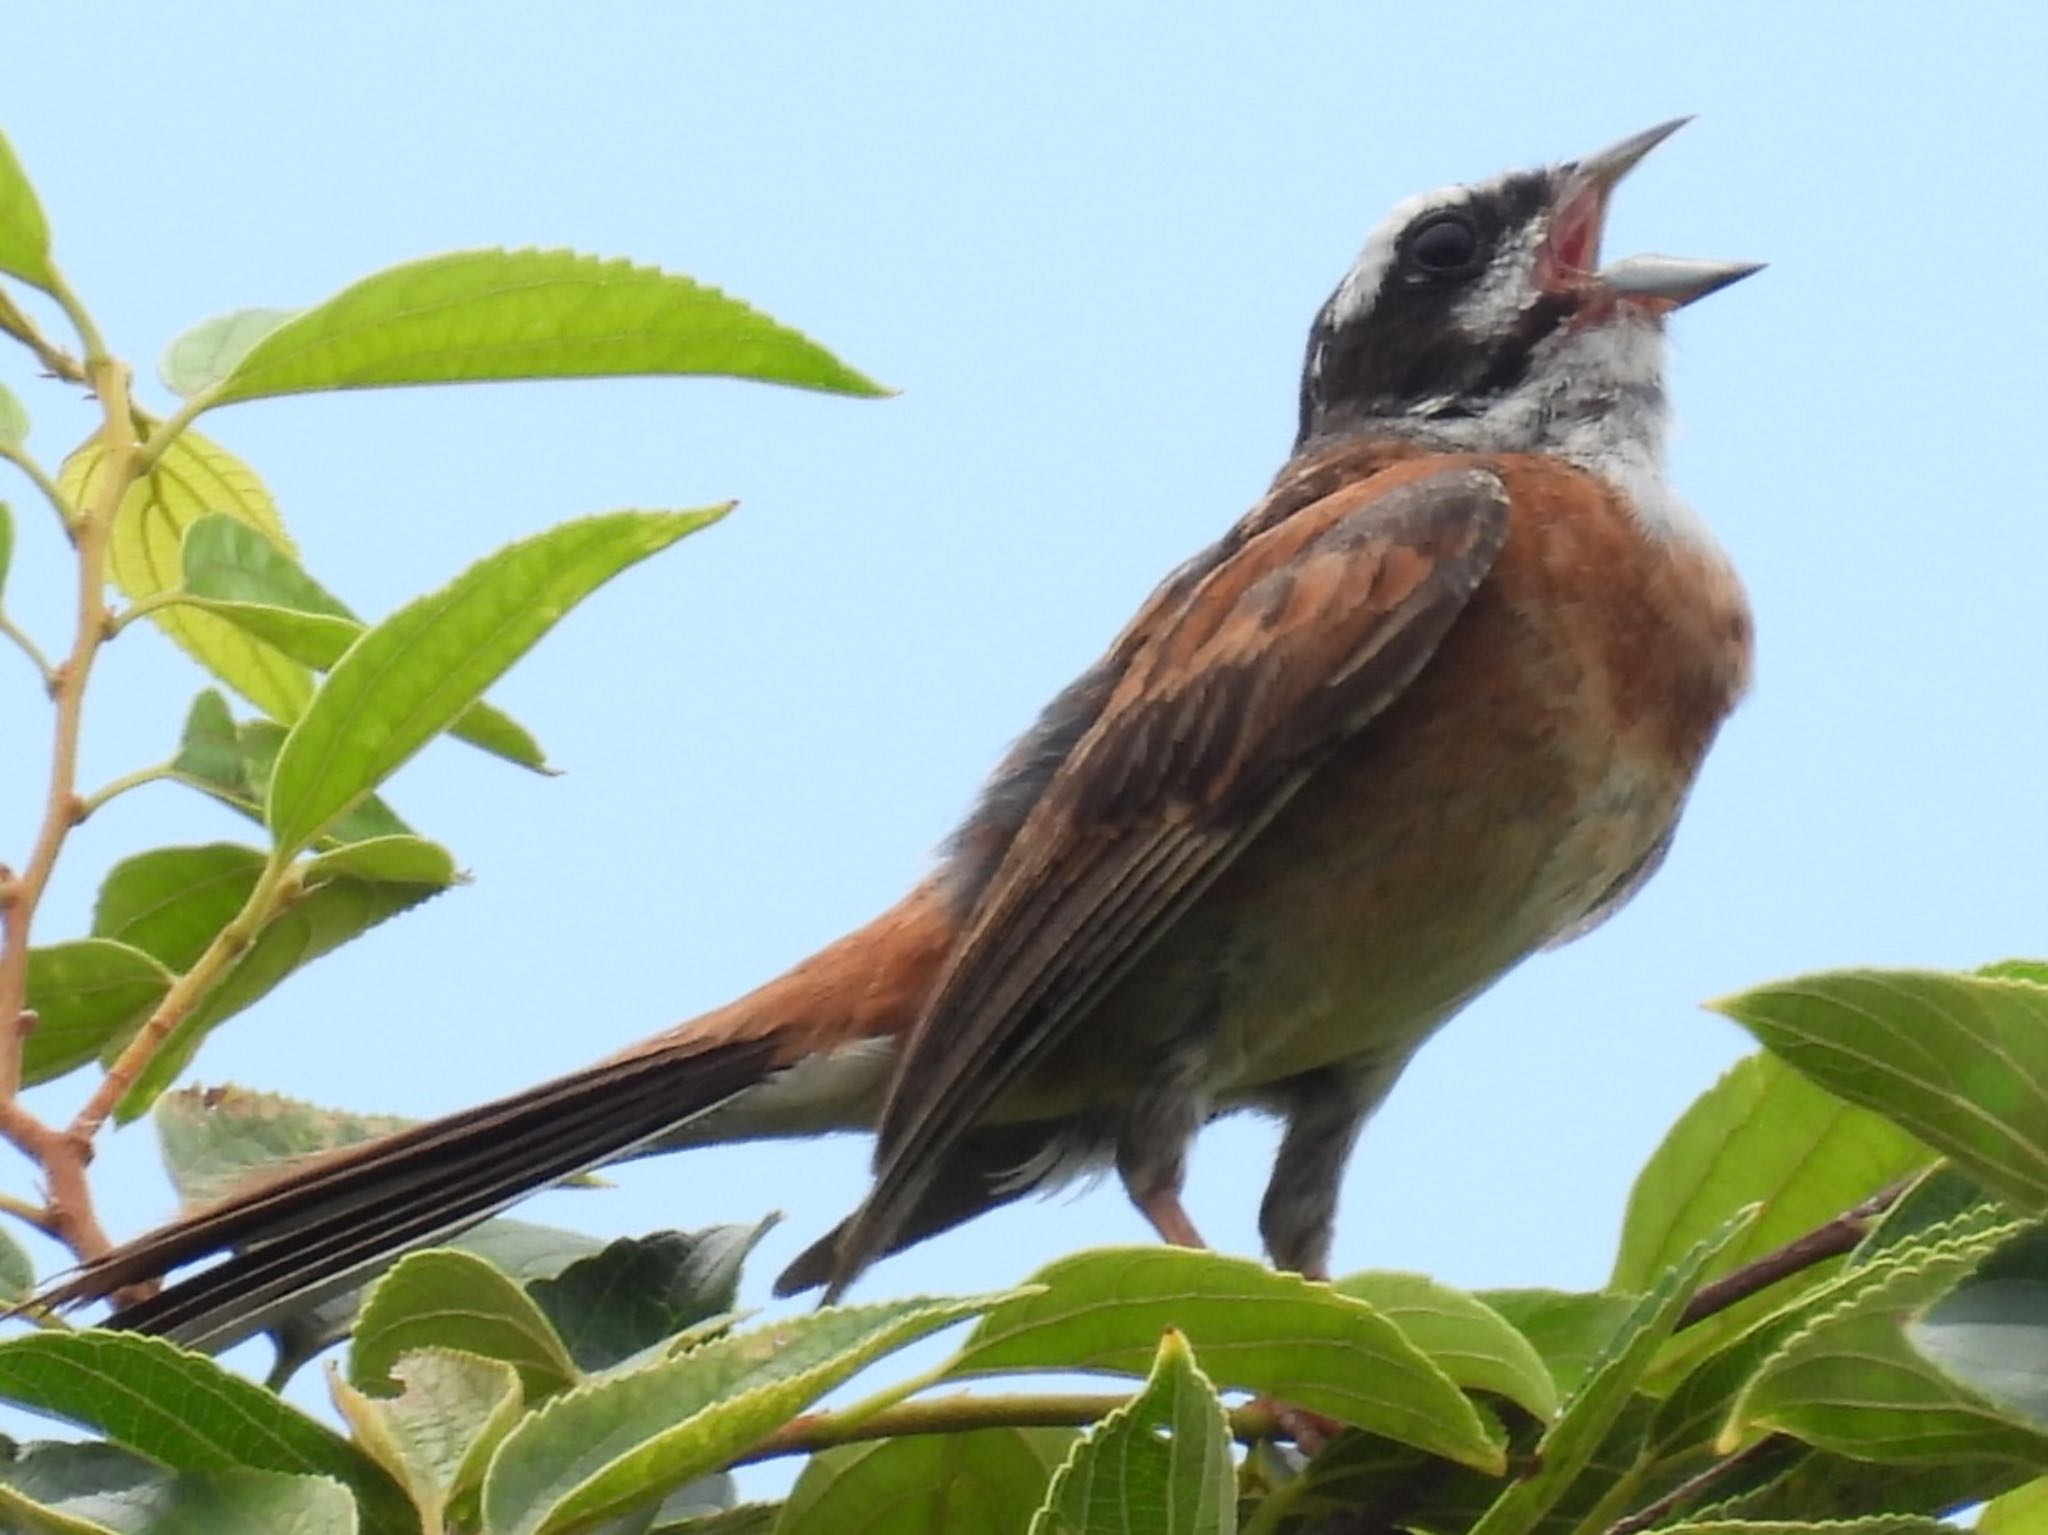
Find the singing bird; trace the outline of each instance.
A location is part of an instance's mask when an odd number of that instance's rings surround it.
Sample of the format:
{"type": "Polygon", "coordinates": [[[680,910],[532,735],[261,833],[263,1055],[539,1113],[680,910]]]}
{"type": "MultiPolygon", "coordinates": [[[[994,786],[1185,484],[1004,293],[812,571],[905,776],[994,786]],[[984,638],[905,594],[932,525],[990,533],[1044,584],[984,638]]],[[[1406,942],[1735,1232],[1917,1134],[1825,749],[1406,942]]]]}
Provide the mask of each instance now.
{"type": "Polygon", "coordinates": [[[1300,386],[1299,436],[1266,495],[1217,541],[1168,575],[1097,662],[1053,699],[1002,761],[928,877],[881,915],[745,997],[585,1069],[501,1100],[301,1164],[106,1254],[46,1297],[60,1304],[127,1292],[203,1256],[226,1258],[114,1314],[113,1324],[218,1347],[569,1174],[630,1153],[749,1138],[872,1129],[875,1181],[860,1208],[784,1272],[778,1290],[840,1292],[876,1259],[1012,1199],[1107,1163],[1165,1241],[1200,1242],[1180,1197],[1188,1145],[1209,1118],[1246,1107],[1285,1125],[1259,1221],[1274,1262],[1313,1277],[1325,1273],[1340,1175],[1364,1122],[1429,1035],[1529,953],[1586,931],[1629,899],[1660,862],[1704,755],[1747,682],[1751,619],[1728,559],[1665,477],[1664,329],[1670,313],[1757,270],[1755,264],[1639,257],[1601,265],[1601,233],[1615,184],[1683,118],[1579,160],[1434,192],[1402,204],[1379,226],[1312,323],[1300,386]]]}

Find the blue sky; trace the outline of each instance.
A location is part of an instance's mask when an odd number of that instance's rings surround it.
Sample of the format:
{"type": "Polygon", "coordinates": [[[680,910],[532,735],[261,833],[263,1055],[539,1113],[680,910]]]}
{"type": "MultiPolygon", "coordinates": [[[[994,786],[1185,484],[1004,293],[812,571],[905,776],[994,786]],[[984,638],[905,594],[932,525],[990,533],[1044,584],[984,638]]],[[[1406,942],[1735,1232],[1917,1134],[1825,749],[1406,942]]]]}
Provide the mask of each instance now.
{"type": "MultiPolygon", "coordinates": [[[[545,782],[444,743],[404,770],[390,797],[476,881],[325,962],[212,1043],[201,1073],[358,1108],[426,1115],[529,1083],[727,999],[877,911],[911,882],[1006,742],[1098,650],[1162,572],[1235,519],[1286,454],[1305,325],[1382,211],[1409,193],[1585,151],[1679,112],[1700,113],[1619,195],[1608,250],[1767,259],[1770,270],[1676,321],[1677,482],[1730,549],[1758,609],[1758,685],[1711,760],[1664,874],[1608,928],[1511,976],[1429,1047],[1368,1134],[1345,1191],[1335,1265],[1426,1269],[1461,1285],[1599,1283],[1634,1167],[1745,1041],[1698,1002],[1785,973],[1849,963],[1964,965],[2048,949],[2048,730],[2036,678],[2048,650],[2048,511],[2034,478],[2048,344],[2041,158],[2048,14],[2039,8],[1730,4],[1697,8],[1336,5],[1141,7],[359,5],[327,22],[258,5],[43,11],[13,35],[0,119],[43,194],[64,267],[116,345],[146,364],[193,320],[244,304],[302,304],[395,260],[474,244],[561,245],[664,264],[745,296],[902,392],[870,403],[714,381],[634,381],[308,398],[232,408],[206,428],[265,475],[319,579],[377,615],[510,539],[588,510],[742,500],[736,516],[599,594],[497,690],[569,772],[545,782]]],[[[535,1212],[607,1232],[789,1214],[765,1245],[753,1288],[854,1203],[865,1180],[862,1142],[697,1153],[625,1171],[615,1192],[550,1196],[535,1212]]],[[[878,1269],[866,1295],[1006,1285],[1062,1250],[1144,1235],[1116,1188],[1009,1210],[878,1269]]],[[[139,632],[113,648],[85,747],[89,784],[162,756],[198,678],[167,645],[139,632]]],[[[139,845],[244,836],[239,824],[172,787],[121,800],[75,837],[38,936],[79,932],[106,863],[139,845]]],[[[1212,1130],[1195,1160],[1189,1206],[1214,1243],[1248,1253],[1272,1132],[1249,1120],[1212,1130]]],[[[0,754],[0,859],[19,860],[39,801],[43,705],[25,670],[0,660],[0,738],[37,744],[0,754]]],[[[8,605],[53,642],[63,615],[56,537],[16,488],[23,529],[8,605]]],[[[168,1210],[145,1131],[131,1130],[101,1160],[108,1220],[127,1232],[168,1210]]],[[[0,355],[53,462],[90,418],[0,355]]]]}

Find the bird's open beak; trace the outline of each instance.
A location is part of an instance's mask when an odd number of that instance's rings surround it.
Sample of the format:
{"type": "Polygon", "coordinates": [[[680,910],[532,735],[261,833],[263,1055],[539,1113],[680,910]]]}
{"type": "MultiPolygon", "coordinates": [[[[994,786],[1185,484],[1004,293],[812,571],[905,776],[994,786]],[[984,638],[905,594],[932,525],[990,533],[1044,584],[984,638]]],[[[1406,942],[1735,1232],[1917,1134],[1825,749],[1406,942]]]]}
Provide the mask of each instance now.
{"type": "Polygon", "coordinates": [[[1632,135],[1565,168],[1550,231],[1541,254],[1541,281],[1551,292],[1592,291],[1625,303],[1662,312],[1681,307],[1759,271],[1763,263],[1710,261],[1650,255],[1631,257],[1600,268],[1599,251],[1612,190],[1649,152],[1692,119],[1682,116],[1632,135]]]}

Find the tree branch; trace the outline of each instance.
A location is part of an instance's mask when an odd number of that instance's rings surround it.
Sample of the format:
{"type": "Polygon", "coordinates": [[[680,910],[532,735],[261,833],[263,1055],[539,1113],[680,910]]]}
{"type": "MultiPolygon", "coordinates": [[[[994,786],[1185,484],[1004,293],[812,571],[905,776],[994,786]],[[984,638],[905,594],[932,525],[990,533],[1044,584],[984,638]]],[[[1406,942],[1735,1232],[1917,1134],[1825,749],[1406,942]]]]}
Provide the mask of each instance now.
{"type": "Polygon", "coordinates": [[[1698,1289],[1683,1309],[1673,1331],[1682,1330],[1725,1310],[1781,1280],[1853,1249],[1868,1233],[1875,1221],[1895,1204],[1914,1180],[1908,1177],[1886,1187],[1840,1215],[1698,1289]]]}

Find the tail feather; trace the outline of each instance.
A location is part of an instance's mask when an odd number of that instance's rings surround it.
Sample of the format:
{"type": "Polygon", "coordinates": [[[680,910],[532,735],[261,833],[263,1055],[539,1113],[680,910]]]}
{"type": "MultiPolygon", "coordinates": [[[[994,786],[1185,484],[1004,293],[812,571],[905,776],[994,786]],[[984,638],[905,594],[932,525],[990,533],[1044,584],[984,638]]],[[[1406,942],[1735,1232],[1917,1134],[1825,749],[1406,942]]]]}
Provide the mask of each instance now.
{"type": "Polygon", "coordinates": [[[526,1091],[293,1167],[270,1180],[111,1251],[41,1297],[45,1305],[62,1306],[102,1299],[204,1257],[230,1251],[227,1259],[115,1313],[108,1325],[165,1336],[192,1348],[220,1348],[261,1330],[282,1314],[341,1292],[402,1253],[475,1224],[527,1194],[603,1162],[706,1112],[761,1081],[774,1069],[775,1044],[767,1038],[706,1040],[698,1036],[592,1067],[526,1091]]]}

